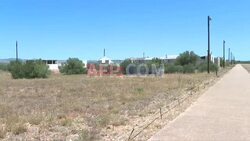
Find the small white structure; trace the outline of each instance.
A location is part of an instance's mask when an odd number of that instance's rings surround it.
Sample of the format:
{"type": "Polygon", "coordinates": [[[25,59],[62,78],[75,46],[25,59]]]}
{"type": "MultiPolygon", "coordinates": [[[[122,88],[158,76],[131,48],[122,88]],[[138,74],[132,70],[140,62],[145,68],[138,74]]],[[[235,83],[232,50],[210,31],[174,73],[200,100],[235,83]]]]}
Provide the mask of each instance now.
{"type": "Polygon", "coordinates": [[[99,61],[99,64],[112,64],[114,62],[110,61],[112,60],[107,57],[106,56],[102,57],[99,61]]]}
{"type": "Polygon", "coordinates": [[[66,62],[62,60],[42,60],[46,63],[45,64],[49,66],[49,70],[55,73],[59,73],[59,67],[62,66],[63,62],[64,63],[66,62]]]}
{"type": "Polygon", "coordinates": [[[84,60],[82,61],[84,65],[84,68],[87,68],[87,60],[84,60]]]}

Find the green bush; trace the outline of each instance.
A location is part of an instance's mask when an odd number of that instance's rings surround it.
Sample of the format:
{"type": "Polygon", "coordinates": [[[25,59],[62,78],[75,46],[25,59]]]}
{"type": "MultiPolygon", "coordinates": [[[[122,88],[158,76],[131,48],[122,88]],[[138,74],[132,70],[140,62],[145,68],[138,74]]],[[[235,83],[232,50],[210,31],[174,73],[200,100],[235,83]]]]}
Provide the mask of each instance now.
{"type": "Polygon", "coordinates": [[[0,66],[0,70],[7,71],[8,69],[8,64],[1,63],[0,66]]]}
{"type": "MultiPolygon", "coordinates": [[[[203,72],[207,71],[207,62],[204,62],[198,66],[198,70],[201,72],[203,72]]],[[[211,72],[215,72],[218,71],[218,66],[212,62],[210,62],[210,70],[211,72]]]]}
{"type": "Polygon", "coordinates": [[[61,67],[59,68],[61,73],[68,75],[77,74],[85,74],[87,73],[87,69],[83,67],[86,65],[80,60],[77,58],[69,58],[65,64],[61,67]]]}
{"type": "Polygon", "coordinates": [[[37,60],[33,61],[27,61],[25,64],[23,69],[24,73],[24,77],[27,78],[47,78],[50,72],[48,69],[48,66],[41,60],[37,60]]]}
{"type": "Polygon", "coordinates": [[[20,61],[14,61],[10,63],[8,68],[14,79],[25,78],[31,79],[32,78],[47,78],[50,72],[47,65],[41,60],[31,60],[33,61],[28,61],[25,63],[24,63],[20,61]]]}
{"type": "Polygon", "coordinates": [[[23,65],[24,66],[23,62],[17,61],[13,61],[11,62],[10,63],[8,69],[9,70],[11,74],[14,79],[23,78],[24,78],[24,74],[23,67],[24,69],[23,65]]]}
{"type": "Polygon", "coordinates": [[[166,64],[168,65],[165,65],[165,73],[179,73],[183,72],[183,67],[179,65],[170,64],[166,64]]]}
{"type": "Polygon", "coordinates": [[[188,65],[184,65],[183,68],[183,73],[194,73],[196,69],[195,66],[196,65],[190,64],[186,64],[188,65]]]}

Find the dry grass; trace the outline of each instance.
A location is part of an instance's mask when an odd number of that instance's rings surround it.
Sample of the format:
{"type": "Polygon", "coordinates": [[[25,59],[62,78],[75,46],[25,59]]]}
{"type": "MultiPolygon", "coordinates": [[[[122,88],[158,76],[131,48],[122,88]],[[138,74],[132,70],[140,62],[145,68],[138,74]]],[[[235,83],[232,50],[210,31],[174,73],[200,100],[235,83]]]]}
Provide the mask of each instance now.
{"type": "Polygon", "coordinates": [[[156,110],[161,106],[171,103],[173,97],[179,98],[186,90],[192,89],[198,85],[205,82],[210,79],[215,78],[214,74],[207,75],[203,73],[193,74],[171,74],[160,77],[87,77],[83,75],[74,75],[70,76],[54,75],[47,79],[39,79],[29,80],[25,79],[17,80],[13,80],[7,72],[0,72],[0,138],[6,138],[13,141],[17,137],[32,140],[40,139],[51,140],[69,139],[69,138],[81,140],[81,139],[96,140],[125,140],[121,136],[127,136],[134,123],[132,118],[139,117],[144,117],[156,110]],[[10,134],[7,138],[5,134],[10,134]],[[21,134],[25,132],[27,134],[21,134]]]}
{"type": "Polygon", "coordinates": [[[250,74],[250,64],[242,64],[242,65],[250,74]]]}

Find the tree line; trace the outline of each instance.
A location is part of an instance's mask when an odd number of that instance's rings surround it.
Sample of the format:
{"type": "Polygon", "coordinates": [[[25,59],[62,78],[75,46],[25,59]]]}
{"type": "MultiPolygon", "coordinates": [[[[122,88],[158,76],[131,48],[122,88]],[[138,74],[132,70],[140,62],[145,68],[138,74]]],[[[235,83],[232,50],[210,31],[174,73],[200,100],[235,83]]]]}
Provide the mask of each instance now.
{"type": "MultiPolygon", "coordinates": [[[[181,53],[174,62],[168,63],[163,61],[163,60],[155,58],[155,59],[145,62],[145,65],[149,67],[149,72],[152,73],[152,65],[157,66],[157,67],[164,66],[164,73],[186,73],[203,72],[207,70],[207,61],[200,59],[200,57],[192,51],[186,51],[182,53],[181,53]]],[[[27,79],[38,78],[47,78],[50,74],[49,68],[41,59],[39,60],[30,60],[25,62],[19,61],[13,61],[9,63],[11,64],[0,64],[0,69],[2,70],[9,71],[14,79],[27,78],[27,79]]],[[[77,58],[69,58],[66,62],[66,63],[59,67],[60,73],[67,75],[78,74],[85,74],[87,73],[87,69],[82,61],[77,58]]],[[[120,71],[124,74],[128,73],[126,71],[127,66],[133,64],[134,67],[130,67],[128,71],[129,71],[130,74],[137,73],[138,69],[134,68],[142,63],[132,62],[133,61],[127,59],[123,61],[120,65],[123,69],[120,71]]],[[[218,66],[215,64],[211,62],[210,65],[210,70],[214,72],[218,70],[218,66]]],[[[138,70],[143,73],[143,67],[142,70],[138,70]]]]}

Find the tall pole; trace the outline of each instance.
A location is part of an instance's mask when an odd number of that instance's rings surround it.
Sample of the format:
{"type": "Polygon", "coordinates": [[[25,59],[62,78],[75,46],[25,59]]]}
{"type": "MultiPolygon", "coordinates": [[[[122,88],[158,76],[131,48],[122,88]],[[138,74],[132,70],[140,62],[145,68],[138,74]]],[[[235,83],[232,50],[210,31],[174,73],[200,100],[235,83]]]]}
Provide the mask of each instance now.
{"type": "Polygon", "coordinates": [[[230,47],[228,50],[228,63],[230,63],[230,47]]]}
{"type": "Polygon", "coordinates": [[[106,53],[105,55],[105,48],[104,50],[104,54],[103,54],[105,58],[106,53]]]}
{"type": "Polygon", "coordinates": [[[233,53],[231,51],[231,66],[232,64],[233,59],[232,61],[232,59],[233,53]]]}
{"type": "Polygon", "coordinates": [[[208,16],[208,46],[207,59],[207,72],[210,73],[210,21],[213,20],[209,17],[211,16],[208,16]]]}
{"type": "Polygon", "coordinates": [[[223,68],[225,68],[225,43],[227,42],[223,41],[223,68]]]}
{"type": "Polygon", "coordinates": [[[18,41],[16,41],[16,61],[18,61],[18,41]]]}

